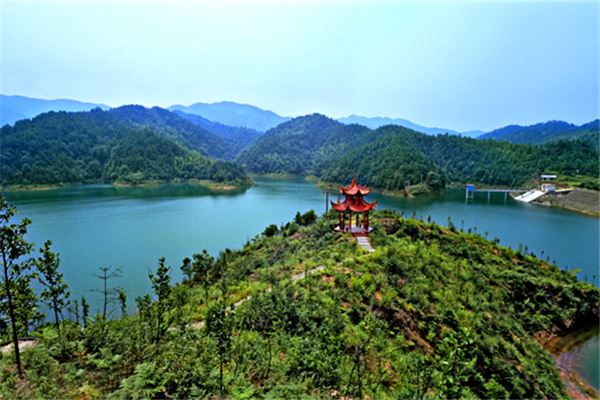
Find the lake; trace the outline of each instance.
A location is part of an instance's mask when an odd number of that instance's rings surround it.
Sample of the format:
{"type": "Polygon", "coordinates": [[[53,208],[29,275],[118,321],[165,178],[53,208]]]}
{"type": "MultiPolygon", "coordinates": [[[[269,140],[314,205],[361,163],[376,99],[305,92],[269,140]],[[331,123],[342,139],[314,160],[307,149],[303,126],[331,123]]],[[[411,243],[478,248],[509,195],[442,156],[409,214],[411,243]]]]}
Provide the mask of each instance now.
{"type": "MultiPolygon", "coordinates": [[[[85,295],[96,310],[99,305],[99,295],[89,292],[102,283],[92,274],[103,266],[119,267],[123,274],[112,283],[127,290],[130,306],[134,298],[150,291],[148,273],[156,267],[159,257],[165,257],[175,281],[181,280],[180,264],[182,259],[205,248],[214,256],[226,248],[238,248],[270,224],[281,224],[291,220],[297,211],[304,212],[312,208],[320,214],[325,210],[325,192],[313,184],[302,179],[274,179],[256,178],[256,185],[246,190],[227,194],[214,194],[200,187],[181,185],[164,185],[154,188],[116,188],[109,185],[81,185],[46,191],[4,193],[9,202],[18,207],[21,215],[32,219],[27,238],[39,247],[46,240],[52,240],[54,250],[60,252],[61,268],[73,294],[77,296],[85,295]]],[[[379,200],[378,209],[389,208],[447,225],[449,216],[457,228],[472,229],[489,238],[498,237],[501,244],[517,249],[521,245],[542,258],[548,257],[563,268],[580,269],[579,277],[598,284],[599,248],[599,219],[563,210],[524,204],[509,199],[505,202],[503,195],[492,195],[489,202],[485,194],[478,194],[474,200],[465,203],[464,190],[453,190],[442,196],[422,198],[402,198],[373,194],[369,198],[379,200]]],[[[598,355],[600,350],[597,337],[585,344],[584,376],[598,388],[598,355]]]]}

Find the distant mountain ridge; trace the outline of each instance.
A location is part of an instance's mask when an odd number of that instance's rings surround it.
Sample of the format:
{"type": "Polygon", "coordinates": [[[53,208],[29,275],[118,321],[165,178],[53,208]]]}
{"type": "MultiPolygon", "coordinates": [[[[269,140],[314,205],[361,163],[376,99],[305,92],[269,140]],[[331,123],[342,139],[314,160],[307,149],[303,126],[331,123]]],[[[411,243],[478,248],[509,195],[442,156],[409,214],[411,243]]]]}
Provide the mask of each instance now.
{"type": "Polygon", "coordinates": [[[405,119],[384,117],[366,117],[353,114],[347,117],[339,118],[337,120],[345,124],[357,124],[365,126],[371,129],[376,129],[382,126],[389,125],[395,125],[405,127],[420,132],[432,135],[443,134],[450,134],[471,137],[476,137],[484,133],[483,131],[475,130],[462,132],[444,128],[432,127],[427,127],[417,124],[405,119]]]}
{"type": "MultiPolygon", "coordinates": [[[[272,111],[262,109],[253,105],[236,103],[231,101],[224,101],[215,103],[196,103],[189,106],[173,105],[167,109],[199,128],[210,133],[233,147],[226,151],[219,144],[213,149],[209,142],[205,146],[214,150],[209,156],[228,159],[232,159],[257,139],[266,131],[290,120],[290,117],[281,116],[272,111]]],[[[598,119],[579,126],[574,124],[562,121],[548,121],[526,126],[513,124],[487,132],[476,130],[462,132],[450,129],[435,127],[427,127],[402,118],[376,117],[367,117],[353,114],[336,120],[343,124],[357,124],[372,129],[387,125],[396,125],[431,135],[446,134],[497,140],[520,144],[540,144],[558,140],[581,139],[593,144],[597,150],[600,146],[600,124],[598,119]]],[[[50,111],[88,111],[94,108],[109,109],[106,105],[66,99],[47,100],[14,95],[0,95],[0,125],[13,124],[20,119],[30,119],[42,113],[50,111]]]]}
{"type": "Polygon", "coordinates": [[[575,139],[581,139],[589,141],[598,148],[599,119],[580,125],[580,126],[563,121],[548,121],[527,126],[515,125],[509,125],[484,134],[478,137],[478,139],[491,139],[519,144],[541,144],[556,140],[575,139]]]}
{"type": "Polygon", "coordinates": [[[271,111],[262,109],[253,105],[243,104],[227,101],[213,103],[196,103],[189,106],[174,105],[167,108],[171,111],[181,111],[188,114],[198,115],[208,120],[235,127],[248,128],[263,132],[291,119],[290,117],[283,117],[271,111]]]}
{"type": "Polygon", "coordinates": [[[74,100],[64,99],[41,99],[15,95],[6,95],[0,94],[0,127],[8,124],[13,125],[17,120],[30,119],[42,113],[50,111],[88,111],[94,108],[98,107],[105,110],[110,107],[102,104],[82,102],[74,100]]]}

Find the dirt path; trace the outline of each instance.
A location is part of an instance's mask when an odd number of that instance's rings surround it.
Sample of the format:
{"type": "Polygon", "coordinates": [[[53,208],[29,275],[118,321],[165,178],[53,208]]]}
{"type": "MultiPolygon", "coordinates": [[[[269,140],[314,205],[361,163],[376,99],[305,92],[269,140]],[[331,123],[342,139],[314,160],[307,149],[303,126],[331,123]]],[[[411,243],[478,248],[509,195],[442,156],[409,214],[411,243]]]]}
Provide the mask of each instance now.
{"type": "MultiPolygon", "coordinates": [[[[34,338],[29,338],[25,339],[18,340],[19,344],[19,350],[23,351],[24,350],[28,348],[34,347],[37,343],[37,340],[34,338]]],[[[0,353],[8,353],[12,351],[14,346],[13,347],[13,343],[10,343],[0,347],[0,353]]]]}

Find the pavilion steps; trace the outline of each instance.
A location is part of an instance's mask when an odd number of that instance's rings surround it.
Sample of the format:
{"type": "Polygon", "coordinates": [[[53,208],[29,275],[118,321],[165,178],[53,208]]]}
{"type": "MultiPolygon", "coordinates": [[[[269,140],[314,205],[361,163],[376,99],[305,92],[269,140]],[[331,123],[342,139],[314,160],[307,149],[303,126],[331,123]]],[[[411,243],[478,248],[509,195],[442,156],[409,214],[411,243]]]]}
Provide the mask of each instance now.
{"type": "Polygon", "coordinates": [[[365,235],[358,235],[357,234],[356,239],[358,246],[365,250],[369,252],[373,252],[375,251],[371,244],[370,243],[368,237],[365,235]]]}

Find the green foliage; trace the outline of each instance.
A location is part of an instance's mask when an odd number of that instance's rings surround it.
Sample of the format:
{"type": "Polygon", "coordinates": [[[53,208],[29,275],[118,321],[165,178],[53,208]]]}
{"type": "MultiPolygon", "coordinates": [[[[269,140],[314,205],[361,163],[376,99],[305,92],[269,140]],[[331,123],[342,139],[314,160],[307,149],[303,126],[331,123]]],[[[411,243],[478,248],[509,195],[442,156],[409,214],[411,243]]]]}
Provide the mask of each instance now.
{"type": "Polygon", "coordinates": [[[308,175],[312,174],[317,175],[333,161],[347,152],[351,149],[364,143],[368,140],[370,129],[357,125],[345,125],[319,114],[315,114],[297,118],[281,124],[267,132],[241,153],[237,160],[244,168],[252,172],[261,173],[287,173],[308,175]]]}
{"type": "Polygon", "coordinates": [[[358,250],[353,237],[332,231],[338,217],[332,212],[305,227],[297,220],[278,229],[279,235],[258,235],[237,251],[226,250],[215,260],[206,251],[195,255],[181,265],[187,279],[180,285],[171,286],[168,266],[161,260],[151,279],[154,294],[136,299],[137,312],[116,320],[90,319],[86,328],[66,322],[61,327],[64,344],[52,324],[35,333],[39,341],[34,351],[27,350],[27,382],[19,390],[10,373],[14,369],[8,356],[0,359],[0,393],[7,398],[26,388],[28,397],[78,397],[80,388],[101,398],[204,398],[218,396],[236,398],[342,398],[538,398],[567,396],[551,356],[534,337],[555,334],[598,322],[599,288],[577,280],[574,275],[532,256],[521,254],[472,234],[399,216],[390,210],[371,214],[374,230],[369,237],[376,249],[373,254],[358,250]],[[325,267],[300,279],[299,275],[319,266],[325,267]],[[106,339],[97,339],[105,331],[106,339]]]}
{"type": "Polygon", "coordinates": [[[352,151],[332,164],[332,166],[321,173],[324,181],[345,182],[357,174],[365,184],[389,190],[402,190],[405,180],[414,183],[423,181],[434,190],[443,189],[447,181],[464,183],[469,181],[491,185],[520,186],[549,170],[568,175],[578,173],[588,176],[597,176],[599,169],[598,152],[587,142],[575,140],[570,141],[552,142],[541,146],[519,145],[491,140],[478,140],[450,135],[429,136],[396,126],[388,126],[377,129],[377,138],[373,142],[352,151]]]}
{"type": "Polygon", "coordinates": [[[493,140],[478,140],[445,134],[435,136],[423,134],[400,126],[388,125],[373,131],[357,125],[344,125],[320,115],[314,115],[296,118],[273,129],[264,135],[239,156],[238,161],[249,171],[260,173],[286,173],[318,176],[326,182],[347,182],[357,175],[363,183],[382,189],[394,191],[402,190],[406,183],[412,185],[419,184],[418,190],[425,192],[443,190],[448,182],[475,182],[490,185],[521,186],[545,171],[551,170],[563,175],[581,174],[590,177],[598,177],[599,164],[597,147],[584,140],[555,140],[539,146],[507,143],[493,140]]]}
{"type": "Polygon", "coordinates": [[[14,126],[5,125],[0,131],[0,185],[24,184],[55,184],[97,182],[135,184],[151,180],[168,181],[178,179],[193,179],[246,184],[250,181],[246,174],[237,166],[229,162],[217,161],[207,158],[216,154],[208,150],[220,148],[209,139],[220,140],[213,135],[167,111],[149,110],[142,107],[122,107],[108,111],[95,110],[75,113],[53,112],[43,114],[31,120],[18,121],[14,126]]]}
{"type": "Polygon", "coordinates": [[[277,234],[279,229],[278,230],[278,226],[274,224],[270,224],[272,225],[267,226],[264,231],[263,234],[264,235],[267,237],[271,237],[277,234]]]}
{"type": "Polygon", "coordinates": [[[36,265],[40,282],[44,288],[40,293],[41,299],[45,301],[49,308],[54,312],[55,324],[58,329],[60,320],[58,315],[62,315],[62,310],[67,307],[70,294],[67,283],[63,279],[63,274],[59,272],[59,255],[50,251],[51,241],[46,241],[39,252],[43,255],[36,260],[36,265]]]}
{"type": "MultiPolygon", "coordinates": [[[[15,353],[15,359],[18,375],[23,375],[18,342],[19,335],[27,335],[30,323],[37,318],[36,307],[36,297],[30,284],[31,277],[30,268],[34,260],[27,258],[33,247],[25,238],[30,220],[25,218],[18,223],[12,223],[17,209],[9,205],[0,195],[0,261],[2,265],[0,285],[0,320],[9,320],[11,337],[15,353]]],[[[4,321],[3,326],[9,325],[4,321]]]]}
{"type": "Polygon", "coordinates": [[[297,224],[301,226],[306,226],[310,225],[316,221],[317,217],[316,212],[312,209],[301,215],[298,211],[295,216],[294,221],[297,224]]]}

